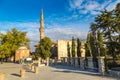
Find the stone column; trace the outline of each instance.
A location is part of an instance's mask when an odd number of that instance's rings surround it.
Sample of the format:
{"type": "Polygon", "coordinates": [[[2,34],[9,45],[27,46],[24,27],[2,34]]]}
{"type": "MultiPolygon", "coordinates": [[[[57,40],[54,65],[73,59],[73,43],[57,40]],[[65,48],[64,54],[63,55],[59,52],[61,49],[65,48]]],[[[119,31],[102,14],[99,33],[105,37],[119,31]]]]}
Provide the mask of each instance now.
{"type": "Polygon", "coordinates": [[[46,66],[49,66],[49,57],[47,57],[46,60],[46,66]]]}
{"type": "Polygon", "coordinates": [[[61,64],[65,63],[63,61],[63,57],[61,57],[61,64]]]}
{"type": "Polygon", "coordinates": [[[68,60],[66,56],[65,59],[65,65],[67,65],[68,60]]]}
{"type": "Polygon", "coordinates": [[[84,62],[85,58],[84,57],[80,57],[80,69],[83,70],[85,69],[85,63],[84,62]]]}
{"type": "Polygon", "coordinates": [[[105,66],[104,61],[104,57],[98,57],[98,64],[99,70],[98,71],[102,74],[100,75],[104,75],[105,71],[105,66]]]}
{"type": "Polygon", "coordinates": [[[62,57],[63,61],[62,59],[63,63],[62,61],[63,65],[65,65],[67,64],[67,57],[62,57]]]}
{"type": "Polygon", "coordinates": [[[94,68],[93,63],[93,57],[87,57],[88,61],[88,67],[89,69],[93,69],[94,68]]]}
{"type": "Polygon", "coordinates": [[[70,65],[70,57],[67,57],[67,65],[70,65]]]}
{"type": "Polygon", "coordinates": [[[71,57],[71,66],[74,66],[74,59],[75,58],[71,57]]]}
{"type": "Polygon", "coordinates": [[[75,67],[79,67],[78,60],[77,56],[75,59],[74,57],[75,61],[75,67]]]}
{"type": "MultiPolygon", "coordinates": [[[[55,57],[54,61],[54,65],[57,65],[57,57],[55,57]]],[[[62,61],[61,60],[61,62],[62,62],[62,61]]]]}

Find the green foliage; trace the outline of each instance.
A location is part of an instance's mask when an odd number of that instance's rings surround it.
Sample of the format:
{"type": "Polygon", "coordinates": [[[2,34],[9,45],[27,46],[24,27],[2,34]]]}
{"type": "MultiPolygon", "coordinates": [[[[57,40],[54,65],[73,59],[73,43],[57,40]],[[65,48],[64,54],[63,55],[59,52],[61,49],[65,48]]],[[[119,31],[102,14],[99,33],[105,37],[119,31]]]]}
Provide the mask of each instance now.
{"type": "Polygon", "coordinates": [[[77,56],[80,57],[81,57],[81,42],[79,38],[77,40],[77,56]]]}
{"type": "Polygon", "coordinates": [[[26,37],[26,32],[22,32],[17,30],[18,29],[13,28],[11,31],[7,31],[7,33],[6,34],[2,34],[1,32],[0,36],[1,40],[0,53],[3,52],[4,52],[4,56],[6,56],[3,58],[8,58],[12,56],[14,56],[16,48],[17,50],[19,46],[23,45],[27,45],[28,49],[29,48],[29,44],[28,44],[30,40],[26,37]]]}
{"type": "Polygon", "coordinates": [[[102,13],[100,14],[96,17],[94,22],[92,24],[90,28],[92,33],[94,34],[94,37],[98,36],[97,41],[98,39],[98,47],[101,49],[99,50],[98,48],[98,51],[100,51],[100,54],[101,56],[104,55],[104,51],[107,51],[107,55],[112,56],[113,58],[113,62],[115,62],[115,60],[116,56],[120,55],[120,3],[118,3],[115,9],[111,11],[107,11],[106,9],[100,12],[102,13]],[[104,43],[106,46],[106,47],[104,50],[103,45],[104,43]],[[98,35],[95,34],[98,32],[98,35]],[[104,40],[105,42],[102,41],[104,40]],[[99,32],[100,30],[100,34],[99,32]]]}
{"type": "Polygon", "coordinates": [[[43,39],[42,40],[38,46],[36,50],[35,56],[36,55],[38,57],[46,58],[51,56],[51,52],[52,42],[50,38],[48,37],[46,37],[43,39]]]}
{"type": "Polygon", "coordinates": [[[86,53],[86,57],[93,57],[94,59],[97,58],[98,54],[97,53],[96,41],[95,37],[93,33],[89,33],[87,36],[87,40],[85,45],[86,53]]]}
{"type": "Polygon", "coordinates": [[[75,57],[75,40],[73,36],[72,41],[72,50],[71,48],[72,52],[71,50],[72,54],[72,57],[75,57]]]}
{"type": "Polygon", "coordinates": [[[85,46],[85,50],[86,52],[85,53],[86,57],[92,57],[91,49],[90,42],[90,32],[87,36],[87,40],[85,46]]]}
{"type": "Polygon", "coordinates": [[[101,33],[98,29],[97,37],[98,43],[97,41],[98,45],[97,43],[99,50],[100,51],[98,51],[100,55],[98,56],[105,56],[105,52],[103,39],[103,33],[101,33]]]}
{"type": "Polygon", "coordinates": [[[70,50],[70,46],[68,41],[67,46],[67,51],[68,57],[71,57],[70,50]]]}
{"type": "Polygon", "coordinates": [[[90,45],[91,53],[93,56],[93,58],[96,58],[97,54],[96,49],[96,41],[93,34],[91,32],[90,35],[90,45]]]}

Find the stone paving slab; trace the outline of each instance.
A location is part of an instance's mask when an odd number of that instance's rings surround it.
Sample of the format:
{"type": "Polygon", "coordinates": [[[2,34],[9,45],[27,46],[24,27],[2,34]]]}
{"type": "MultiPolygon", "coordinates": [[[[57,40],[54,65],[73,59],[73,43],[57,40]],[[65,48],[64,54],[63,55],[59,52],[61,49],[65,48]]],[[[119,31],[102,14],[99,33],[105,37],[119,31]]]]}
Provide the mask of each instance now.
{"type": "Polygon", "coordinates": [[[98,75],[100,74],[96,73],[84,71],[81,71],[75,68],[71,67],[58,65],[58,66],[43,67],[39,67],[39,74],[36,74],[28,69],[27,68],[26,76],[23,78],[20,77],[19,72],[22,67],[23,66],[19,64],[7,63],[9,64],[5,63],[7,64],[0,64],[0,73],[5,73],[6,75],[5,80],[120,80],[118,79],[111,78],[109,77],[103,77],[98,75]]]}

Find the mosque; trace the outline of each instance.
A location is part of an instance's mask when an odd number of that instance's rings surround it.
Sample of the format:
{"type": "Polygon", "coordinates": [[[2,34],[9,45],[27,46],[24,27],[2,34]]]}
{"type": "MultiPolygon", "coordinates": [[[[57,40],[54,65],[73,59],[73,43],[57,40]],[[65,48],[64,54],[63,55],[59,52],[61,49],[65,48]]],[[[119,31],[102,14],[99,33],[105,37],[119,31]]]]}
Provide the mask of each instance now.
{"type": "MultiPolygon", "coordinates": [[[[68,42],[71,46],[72,42],[71,40],[58,40],[57,42],[53,42],[52,47],[51,54],[52,52],[52,57],[58,57],[56,58],[61,59],[61,57],[67,57],[67,44],[68,42]]],[[[40,20],[40,26],[39,30],[40,34],[40,39],[41,41],[44,37],[45,30],[44,25],[44,17],[43,10],[41,11],[40,20]]],[[[82,42],[82,49],[81,47],[82,55],[80,56],[85,57],[85,51],[84,46],[84,42],[82,42]]]]}

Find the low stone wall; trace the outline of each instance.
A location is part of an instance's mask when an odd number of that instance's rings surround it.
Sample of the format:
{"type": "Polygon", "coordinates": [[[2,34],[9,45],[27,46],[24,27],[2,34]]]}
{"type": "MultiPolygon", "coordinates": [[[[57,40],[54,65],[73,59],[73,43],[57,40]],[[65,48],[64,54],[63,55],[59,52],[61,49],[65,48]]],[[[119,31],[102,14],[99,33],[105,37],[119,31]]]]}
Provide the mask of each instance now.
{"type": "Polygon", "coordinates": [[[61,63],[64,65],[68,65],[80,68],[82,70],[89,69],[87,70],[93,71],[97,71],[94,69],[97,69],[100,74],[101,72],[101,75],[104,75],[105,71],[104,58],[105,57],[98,57],[98,68],[95,67],[93,63],[93,57],[87,57],[87,60],[85,60],[85,57],[74,57],[76,58],[72,57],[68,58],[69,57],[61,57],[61,63]]]}
{"type": "Polygon", "coordinates": [[[120,71],[108,70],[110,71],[108,71],[110,76],[120,79],[120,71]]]}

